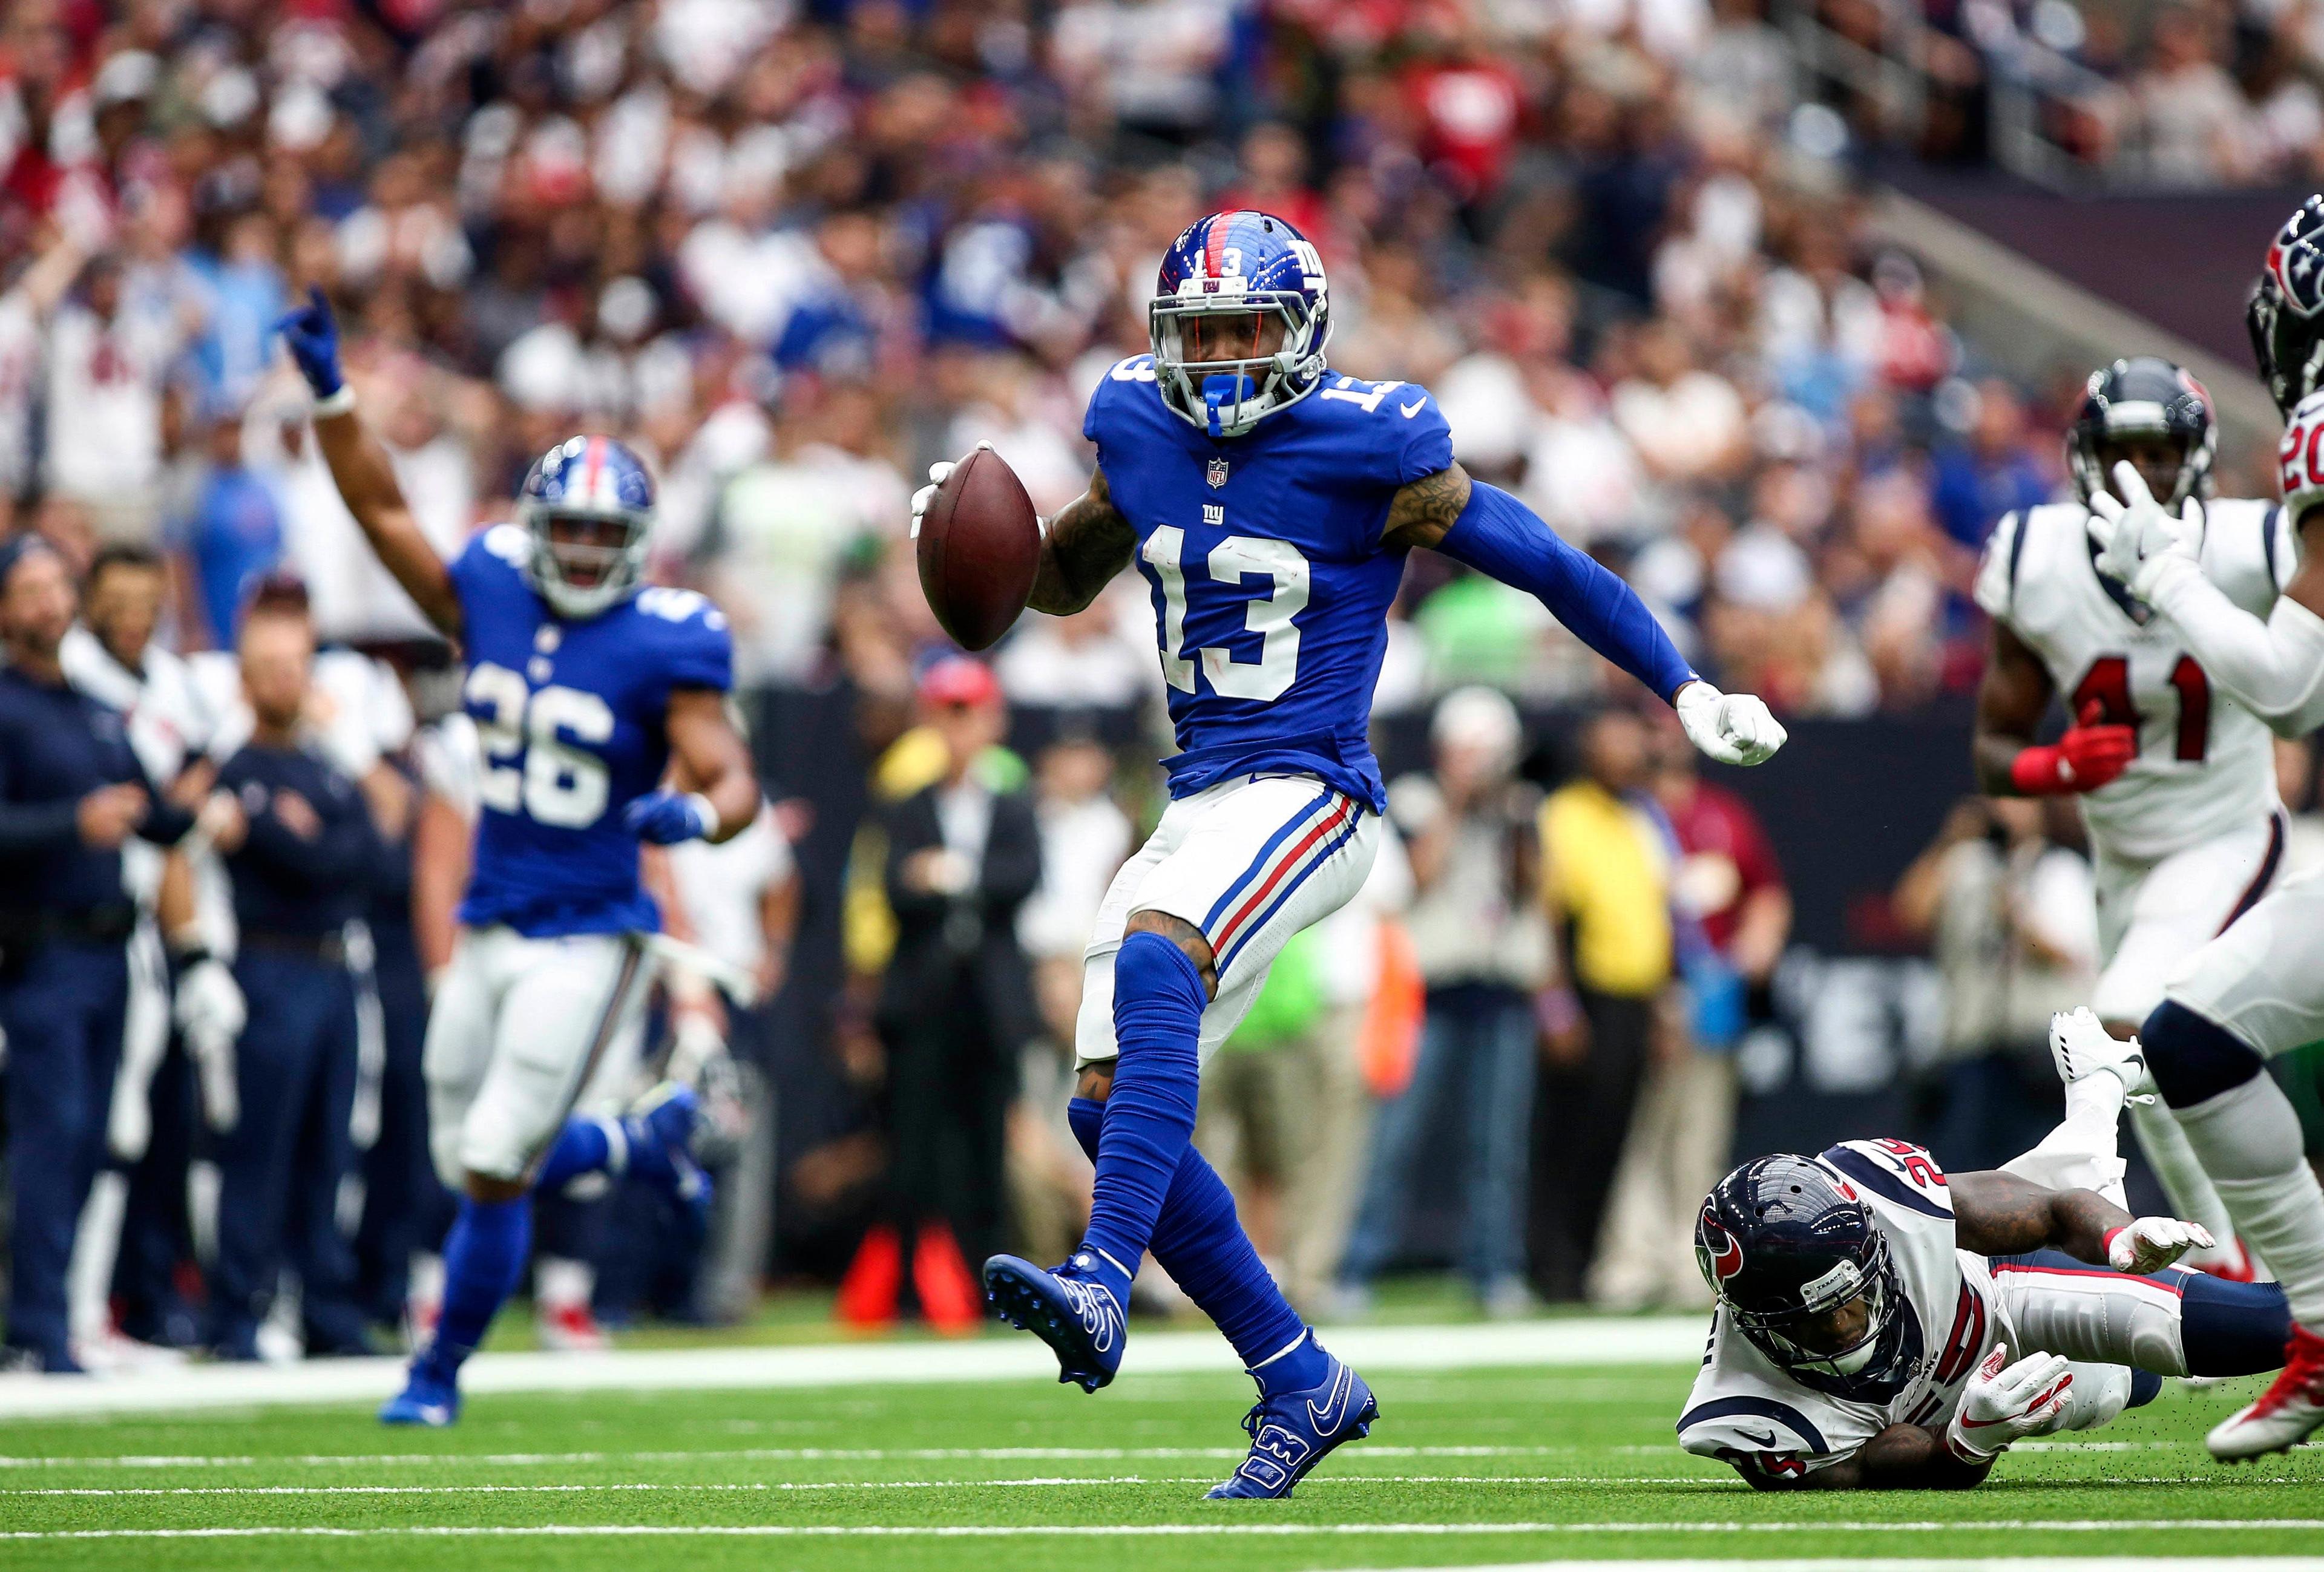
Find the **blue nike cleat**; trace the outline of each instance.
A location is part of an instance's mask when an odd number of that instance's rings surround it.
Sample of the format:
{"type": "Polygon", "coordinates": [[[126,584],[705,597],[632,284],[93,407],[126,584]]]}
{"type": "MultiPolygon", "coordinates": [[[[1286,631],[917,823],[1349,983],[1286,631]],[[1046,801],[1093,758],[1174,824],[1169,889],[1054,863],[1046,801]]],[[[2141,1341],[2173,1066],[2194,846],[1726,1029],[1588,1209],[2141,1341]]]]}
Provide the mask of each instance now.
{"type": "Polygon", "coordinates": [[[1090,1393],[1111,1383],[1118,1370],[1126,1340],[1126,1319],[1113,1291],[1070,1262],[1052,1273],[1012,1255],[991,1256],[982,1269],[988,1303],[1001,1319],[1038,1337],[1056,1352],[1060,1363],[1060,1383],[1076,1383],[1090,1393]]]}
{"type": "Polygon", "coordinates": [[[691,1145],[700,1117],[699,1099],[693,1089],[676,1082],[663,1082],[646,1093],[621,1120],[629,1145],[628,1170],[666,1186],[698,1217],[707,1216],[715,1195],[715,1182],[692,1154],[691,1145]]]}
{"type": "Polygon", "coordinates": [[[1375,1397],[1363,1379],[1336,1357],[1330,1357],[1326,1379],[1314,1388],[1261,1398],[1241,1421],[1251,1440],[1250,1455],[1231,1477],[1206,1492],[1206,1499],[1274,1499],[1286,1496],[1326,1455],[1344,1442],[1366,1436],[1379,1411],[1375,1397]]]}
{"type": "Polygon", "coordinates": [[[455,1381],[439,1375],[418,1362],[410,1370],[406,1388],[380,1409],[377,1416],[380,1422],[390,1425],[447,1428],[457,1420],[461,1399],[455,1381]]]}

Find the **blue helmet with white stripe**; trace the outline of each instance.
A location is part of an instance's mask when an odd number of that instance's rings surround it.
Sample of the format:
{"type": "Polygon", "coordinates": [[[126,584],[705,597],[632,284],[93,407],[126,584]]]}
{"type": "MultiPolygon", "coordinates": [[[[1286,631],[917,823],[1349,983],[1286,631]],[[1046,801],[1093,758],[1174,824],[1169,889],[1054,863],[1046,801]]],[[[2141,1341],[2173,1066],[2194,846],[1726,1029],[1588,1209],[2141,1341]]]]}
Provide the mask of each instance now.
{"type": "Polygon", "coordinates": [[[655,507],[655,483],[641,458],[624,444],[603,436],[583,435],[570,437],[546,452],[529,473],[518,496],[516,520],[531,540],[524,572],[534,588],[558,614],[574,619],[594,616],[621,602],[641,586],[655,507]]]}
{"type": "Polygon", "coordinates": [[[1314,245],[1286,221],[1260,211],[1240,210],[1207,215],[1185,230],[1165,253],[1149,311],[1149,328],[1157,387],[1167,407],[1213,437],[1238,436],[1314,391],[1323,378],[1331,322],[1324,268],[1314,245]]]}

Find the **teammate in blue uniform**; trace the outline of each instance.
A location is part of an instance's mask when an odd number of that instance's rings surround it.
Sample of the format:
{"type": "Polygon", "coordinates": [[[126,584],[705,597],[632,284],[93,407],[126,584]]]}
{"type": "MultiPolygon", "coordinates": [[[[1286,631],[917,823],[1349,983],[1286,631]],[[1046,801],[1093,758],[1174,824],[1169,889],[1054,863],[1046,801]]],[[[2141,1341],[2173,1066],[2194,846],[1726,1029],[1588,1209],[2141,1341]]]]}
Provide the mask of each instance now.
{"type": "Polygon", "coordinates": [[[1085,427],[1099,457],[1088,491],[1048,521],[1031,606],[1056,614],[1078,611],[1133,560],[1151,587],[1179,754],[1166,762],[1172,800],[1152,838],[1114,880],[1086,955],[1072,1126],[1097,1165],[1092,1219],[1081,1248],[1053,1272],[1006,1255],[988,1262],[984,1278],[994,1308],[1058,1353],[1062,1379],[1094,1391],[1112,1379],[1122,1355],[1129,1282],[1148,1249],[1235,1346],[1259,1387],[1248,1459],[1212,1496],[1281,1496],[1341,1442],[1366,1433],[1378,1408],[1362,1379],[1323,1350],[1278,1292],[1240,1227],[1227,1190],[1191,1145],[1200,1062],[1234,1029],[1288,937],[1335,910],[1361,885],[1373,859],[1385,790],[1366,739],[1390,605],[1410,547],[1425,545],[1540,597],[1575,633],[1674,705],[1690,740],[1717,760],[1757,765],[1780,747],[1784,732],[1757,698],[1724,695],[1697,676],[1622,581],[1562,541],[1517,500],[1460,468],[1442,412],[1422,387],[1333,375],[1324,363],[1331,322],[1325,271],[1313,245],[1279,217],[1241,210],[1200,219],[1167,252],[1149,314],[1152,352],[1114,365],[1092,399],[1085,427]]]}
{"type": "Polygon", "coordinates": [[[342,498],[383,564],[436,627],[463,646],[468,664],[463,698],[483,740],[482,807],[458,944],[435,999],[424,1055],[436,1165],[464,1199],[444,1249],[447,1281],[438,1328],[412,1361],[407,1389],[380,1411],[387,1423],[449,1424],[459,1410],[456,1374],[526,1264],[531,1186],[560,1187],[586,1172],[627,1165],[699,1199],[706,1182],[684,1150],[694,1122],[691,1094],[669,1088],[619,1121],[570,1117],[582,1097],[613,1083],[636,1049],[650,970],[640,938],[659,929],[659,912],[639,881],[639,843],[729,839],[754,819],[761,802],[746,749],[724,714],[732,643],[724,616],[693,592],[641,586],[653,508],[653,483],[638,457],[605,437],[576,436],[544,454],[523,483],[515,522],[487,529],[447,565],[412,520],[386,454],[356,416],[338,364],[335,325],[319,292],[280,324],[286,344],[316,395],[315,434],[342,498]]]}

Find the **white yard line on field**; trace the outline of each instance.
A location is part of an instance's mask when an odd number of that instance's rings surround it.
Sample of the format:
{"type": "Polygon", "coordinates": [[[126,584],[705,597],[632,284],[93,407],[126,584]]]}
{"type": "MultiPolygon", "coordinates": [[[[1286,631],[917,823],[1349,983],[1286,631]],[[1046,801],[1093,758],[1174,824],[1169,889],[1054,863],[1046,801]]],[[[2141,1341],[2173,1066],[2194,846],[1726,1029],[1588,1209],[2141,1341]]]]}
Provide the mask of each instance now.
{"type": "MultiPolygon", "coordinates": [[[[0,1501],[24,1498],[225,1496],[386,1496],[478,1494],[507,1494],[663,1492],[810,1492],[1164,1485],[1214,1482],[1216,1474],[1165,1475],[1065,1475],[992,1479],[797,1481],[716,1483],[623,1482],[597,1484],[392,1485],[277,1485],[54,1487],[0,1490],[0,1501]]],[[[1310,1477],[1308,1486],[1402,1485],[1654,1485],[1732,1491],[1746,1487],[1733,1478],[1636,1475],[1335,1475],[1310,1477]]]]}
{"type": "MultiPolygon", "coordinates": [[[[1400,1537],[1612,1534],[1957,1533],[1967,1531],[2119,1534],[2126,1526],[2118,1520],[2043,1520],[2022,1518],[1918,1521],[1702,1521],[1292,1523],[1245,1521],[1143,1525],[1077,1523],[1007,1525],[677,1524],[408,1525],[355,1528],[308,1525],[263,1525],[171,1529],[115,1529],[0,1531],[0,1541],[232,1538],[484,1538],[577,1537],[890,1538],[1400,1537]]],[[[2205,1519],[2141,1520],[2139,1531],[2324,1531],[2324,1519],[2205,1519]]]]}
{"type": "MultiPolygon", "coordinates": [[[[114,1467],[161,1469],[209,1467],[450,1465],[525,1466],[582,1464],[719,1461],[1094,1461],[1240,1458],[1247,1455],[1247,1448],[1111,1448],[1010,1447],[1007,1448],[777,1448],[680,1450],[535,1452],[474,1454],[454,1452],[290,1455],[286,1456],[233,1455],[0,1456],[0,1469],[114,1467]]],[[[1572,1446],[1367,1446],[1358,1455],[1366,1458],[1534,1457],[1569,1455],[1580,1449],[1572,1446]]],[[[1673,1456],[1675,1447],[1646,1449],[1673,1456]]]]}
{"type": "MultiPolygon", "coordinates": [[[[480,1355],[463,1366],[462,1385],[467,1393],[620,1390],[745,1389],[1056,1379],[1055,1356],[1030,1338],[991,1338],[968,1342],[816,1345],[631,1351],[589,1356],[535,1353],[480,1355]]],[[[1333,1351],[1360,1369],[1410,1371],[1692,1363],[1700,1358],[1704,1323],[1695,1317],[1664,1317],[1551,1319],[1487,1324],[1336,1328],[1330,1334],[1333,1351]]],[[[0,1376],[0,1419],[378,1400],[393,1393],[403,1377],[401,1360],[378,1358],[318,1361],[289,1366],[192,1365],[97,1380],[11,1374],[0,1376]]],[[[1126,1374],[1235,1374],[1240,1368],[1225,1340],[1210,1332],[1141,1332],[1130,1342],[1126,1374]]]]}

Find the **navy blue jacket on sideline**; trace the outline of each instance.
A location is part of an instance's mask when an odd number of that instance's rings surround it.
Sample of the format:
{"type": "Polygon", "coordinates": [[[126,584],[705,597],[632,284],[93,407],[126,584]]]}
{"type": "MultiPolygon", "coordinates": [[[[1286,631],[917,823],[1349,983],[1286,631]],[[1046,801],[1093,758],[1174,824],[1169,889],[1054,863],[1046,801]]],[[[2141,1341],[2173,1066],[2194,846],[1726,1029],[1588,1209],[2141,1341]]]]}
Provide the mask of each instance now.
{"type": "Polygon", "coordinates": [[[128,740],[122,715],[67,685],[50,686],[12,668],[0,668],[0,920],[20,924],[47,915],[69,920],[126,906],[119,850],[91,848],[80,839],[76,815],[80,799],[106,785],[135,784],[146,787],[152,806],[137,834],[159,844],[173,844],[191,828],[192,816],[166,801],[143,772],[128,740]]]}
{"type": "Polygon", "coordinates": [[[232,878],[237,923],[244,933],[319,938],[337,933],[364,909],[381,855],[377,834],[360,791],[346,777],[305,749],[263,747],[253,742],[237,751],[220,768],[219,785],[237,794],[249,821],[244,845],[225,860],[232,878]],[[272,812],[273,795],[293,791],[312,807],[322,826],[312,840],[295,833],[272,812]]]}

